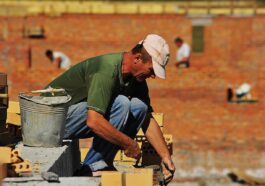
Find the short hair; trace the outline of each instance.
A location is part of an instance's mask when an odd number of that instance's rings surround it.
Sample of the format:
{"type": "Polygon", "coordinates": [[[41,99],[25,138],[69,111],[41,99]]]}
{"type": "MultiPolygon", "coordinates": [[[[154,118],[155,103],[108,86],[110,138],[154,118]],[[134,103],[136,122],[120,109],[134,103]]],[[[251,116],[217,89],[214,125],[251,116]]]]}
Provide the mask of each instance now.
{"type": "Polygon", "coordinates": [[[50,49],[46,50],[46,54],[45,52],[46,56],[52,56],[53,53],[52,50],[51,51],[50,49]]]}
{"type": "Polygon", "coordinates": [[[174,41],[177,43],[178,42],[182,43],[183,41],[183,39],[179,37],[176,37],[174,41]]]}
{"type": "Polygon", "coordinates": [[[132,50],[131,50],[133,55],[134,54],[140,53],[142,54],[142,58],[143,62],[145,62],[151,57],[145,49],[143,45],[143,43],[139,44],[135,45],[132,50]]]}
{"type": "Polygon", "coordinates": [[[132,50],[131,50],[133,54],[140,53],[141,53],[143,46],[142,42],[141,44],[138,44],[134,46],[132,50]]]}

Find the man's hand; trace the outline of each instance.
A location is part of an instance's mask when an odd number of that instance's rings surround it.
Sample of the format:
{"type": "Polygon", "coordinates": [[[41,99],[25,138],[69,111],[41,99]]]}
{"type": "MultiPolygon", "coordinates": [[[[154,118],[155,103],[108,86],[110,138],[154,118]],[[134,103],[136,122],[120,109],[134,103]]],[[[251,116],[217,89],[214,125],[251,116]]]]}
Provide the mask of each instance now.
{"type": "Polygon", "coordinates": [[[175,169],[175,167],[171,159],[169,158],[165,158],[167,159],[163,159],[162,162],[162,169],[164,177],[164,181],[166,185],[172,180],[174,175],[175,169]]]}
{"type": "Polygon", "coordinates": [[[141,156],[141,152],[139,146],[137,142],[132,140],[132,143],[124,149],[124,151],[125,155],[132,158],[139,159],[141,156]]]}

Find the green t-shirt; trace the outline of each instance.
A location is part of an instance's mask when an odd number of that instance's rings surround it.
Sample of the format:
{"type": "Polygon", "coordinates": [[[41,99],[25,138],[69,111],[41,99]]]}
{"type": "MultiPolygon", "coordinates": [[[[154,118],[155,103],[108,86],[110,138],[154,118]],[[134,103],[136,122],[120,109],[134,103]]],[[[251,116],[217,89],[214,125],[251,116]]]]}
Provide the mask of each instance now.
{"type": "Polygon", "coordinates": [[[137,97],[143,101],[149,106],[149,110],[152,111],[152,109],[150,105],[150,101],[148,93],[148,88],[146,82],[138,82],[133,78],[128,82],[124,84],[121,71],[123,53],[113,53],[115,54],[110,54],[94,57],[81,62],[74,66],[54,80],[48,85],[54,88],[63,88],[72,98],[68,105],[70,105],[86,100],[88,109],[94,110],[104,115],[109,107],[117,96],[121,94],[125,95],[129,97],[137,97]]]}

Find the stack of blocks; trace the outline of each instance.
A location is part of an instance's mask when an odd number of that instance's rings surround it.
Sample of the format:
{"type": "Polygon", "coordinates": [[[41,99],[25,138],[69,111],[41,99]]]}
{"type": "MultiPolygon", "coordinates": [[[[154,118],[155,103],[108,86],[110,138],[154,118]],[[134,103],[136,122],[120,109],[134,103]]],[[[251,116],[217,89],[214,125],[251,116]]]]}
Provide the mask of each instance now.
{"type": "Polygon", "coordinates": [[[0,186],[2,181],[7,175],[7,164],[10,163],[11,163],[11,148],[7,147],[0,147],[0,155],[1,153],[0,160],[0,186]]]}
{"type": "Polygon", "coordinates": [[[153,170],[151,169],[133,169],[125,173],[123,173],[115,171],[104,172],[102,175],[101,180],[101,185],[104,186],[137,186],[135,185],[153,186],[153,170]]]}
{"type": "MultiPolygon", "coordinates": [[[[140,167],[157,164],[160,164],[161,160],[160,158],[152,146],[147,140],[142,130],[140,130],[137,135],[136,137],[136,141],[137,141],[142,151],[142,156],[140,160],[136,161],[135,159],[127,157],[122,150],[118,151],[117,155],[116,153],[115,161],[117,161],[122,162],[126,164],[140,166],[140,167]]],[[[163,123],[164,117],[163,113],[152,113],[153,117],[157,122],[160,127],[160,128],[163,133],[163,123]]],[[[173,140],[172,135],[168,134],[164,134],[164,137],[168,148],[171,154],[172,154],[172,150],[173,140]]]]}

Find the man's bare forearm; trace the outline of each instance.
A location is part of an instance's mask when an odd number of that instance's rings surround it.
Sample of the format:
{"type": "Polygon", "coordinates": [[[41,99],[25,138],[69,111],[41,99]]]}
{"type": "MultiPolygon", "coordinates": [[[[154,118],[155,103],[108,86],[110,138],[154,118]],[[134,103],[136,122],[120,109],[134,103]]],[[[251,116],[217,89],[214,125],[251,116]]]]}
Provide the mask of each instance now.
{"type": "Polygon", "coordinates": [[[165,141],[163,135],[159,126],[155,120],[151,117],[149,121],[146,121],[150,123],[145,125],[147,125],[145,129],[145,135],[147,139],[151,144],[162,159],[170,159],[170,154],[165,141]]]}

